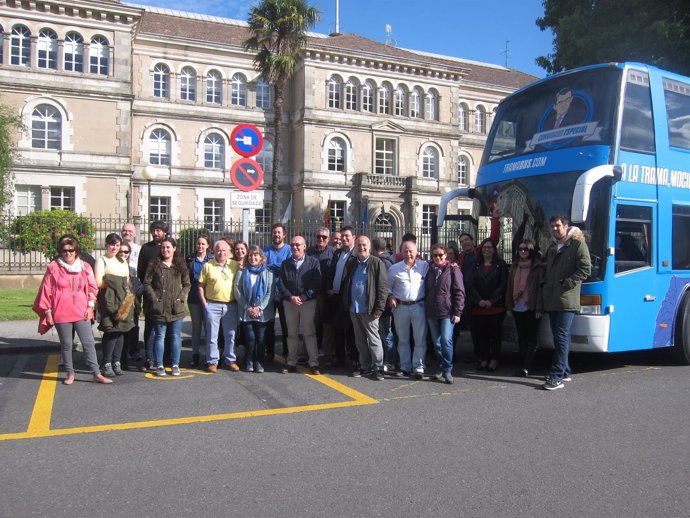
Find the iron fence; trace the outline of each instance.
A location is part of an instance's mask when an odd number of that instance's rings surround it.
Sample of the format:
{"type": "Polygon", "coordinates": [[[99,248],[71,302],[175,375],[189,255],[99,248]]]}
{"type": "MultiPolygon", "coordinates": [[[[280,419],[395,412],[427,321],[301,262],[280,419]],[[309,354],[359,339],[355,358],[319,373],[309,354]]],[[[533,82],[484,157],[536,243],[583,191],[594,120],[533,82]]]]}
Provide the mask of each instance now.
{"type": "MultiPolygon", "coordinates": [[[[209,225],[202,220],[190,219],[178,219],[169,222],[169,233],[178,240],[178,247],[181,253],[186,255],[193,252],[196,236],[202,232],[208,233],[214,241],[225,236],[230,236],[236,241],[243,238],[243,220],[233,219],[214,225],[209,230],[209,225]]],[[[397,227],[390,224],[357,223],[351,225],[357,235],[365,235],[371,238],[383,238],[392,251],[397,251],[406,232],[416,235],[418,248],[422,255],[428,255],[432,244],[432,233],[430,227],[414,226],[397,227]]],[[[23,253],[8,247],[9,238],[6,234],[0,246],[0,273],[13,273],[34,274],[43,272],[49,260],[39,250],[23,253]]],[[[124,224],[130,222],[136,226],[136,243],[144,243],[150,240],[148,230],[150,222],[147,218],[138,217],[131,221],[121,217],[100,216],[89,218],[96,230],[95,249],[87,251],[96,257],[102,254],[105,247],[105,237],[112,232],[120,233],[124,224]]],[[[287,236],[303,235],[309,246],[314,243],[317,231],[324,226],[322,221],[291,220],[284,223],[287,230],[287,236]]],[[[460,233],[469,229],[478,241],[489,235],[483,228],[475,231],[458,222],[450,222],[437,230],[437,241],[446,244],[457,241],[460,233]]],[[[248,223],[248,243],[263,246],[271,243],[271,225],[253,220],[248,223]]],[[[2,228],[9,228],[15,218],[5,215],[0,221],[2,228]]],[[[330,225],[332,231],[342,226],[338,221],[330,225]]]]}

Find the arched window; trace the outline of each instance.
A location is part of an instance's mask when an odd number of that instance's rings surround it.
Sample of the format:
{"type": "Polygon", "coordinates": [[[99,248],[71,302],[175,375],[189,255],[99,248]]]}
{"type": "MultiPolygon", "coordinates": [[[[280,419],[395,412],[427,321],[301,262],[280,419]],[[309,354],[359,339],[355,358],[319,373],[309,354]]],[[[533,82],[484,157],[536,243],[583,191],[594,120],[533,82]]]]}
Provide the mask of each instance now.
{"type": "Polygon", "coordinates": [[[406,115],[406,90],[400,86],[395,89],[394,96],[394,114],[397,116],[402,116],[406,115]]]}
{"type": "Polygon", "coordinates": [[[215,70],[212,70],[207,73],[206,80],[206,103],[221,104],[222,102],[222,77],[219,71],[215,70]]]}
{"type": "Polygon", "coordinates": [[[457,171],[458,175],[458,184],[463,185],[468,185],[468,178],[469,178],[468,174],[469,170],[468,161],[466,157],[460,156],[458,160],[458,167],[457,171]]]}
{"type": "Polygon", "coordinates": [[[90,55],[90,73],[107,76],[109,72],[109,44],[107,39],[102,36],[96,36],[91,39],[89,57],[90,55]]]}
{"type": "Polygon", "coordinates": [[[410,117],[418,118],[422,117],[421,105],[421,101],[422,95],[420,89],[416,87],[412,91],[410,97],[410,117]]]}
{"type": "Polygon", "coordinates": [[[346,168],[345,158],[346,154],[346,143],[340,138],[335,137],[335,138],[330,139],[327,145],[328,163],[327,165],[328,171],[337,172],[345,172],[346,168]]]}
{"type": "Polygon", "coordinates": [[[11,55],[10,64],[13,65],[30,66],[31,44],[31,33],[28,28],[22,25],[17,25],[12,28],[10,43],[10,49],[11,55]]]}
{"type": "Polygon", "coordinates": [[[196,71],[191,67],[188,66],[183,68],[180,74],[180,99],[184,101],[196,101],[196,71]]]}
{"type": "Polygon", "coordinates": [[[357,81],[353,79],[349,79],[345,86],[345,109],[350,110],[357,110],[358,102],[358,85],[357,81]]]}
{"type": "Polygon", "coordinates": [[[204,165],[206,168],[221,169],[224,167],[225,161],[225,143],[220,134],[212,133],[207,135],[204,142],[204,165]]]}
{"type": "Polygon", "coordinates": [[[422,160],[422,176],[425,178],[438,178],[438,153],[436,149],[431,146],[427,146],[423,151],[422,160]]]}
{"type": "Polygon", "coordinates": [[[379,88],[378,95],[378,114],[390,114],[390,99],[391,95],[390,88],[384,84],[379,88]]]}
{"type": "Polygon", "coordinates": [[[42,104],[33,109],[31,120],[31,147],[35,149],[53,149],[57,150],[61,149],[62,137],[62,118],[60,113],[55,107],[46,104],[42,104]]]}
{"type": "Polygon", "coordinates": [[[485,110],[483,106],[477,106],[475,110],[475,132],[478,133],[482,133],[482,134],[486,132],[486,114],[485,110]]]}
{"type": "Polygon", "coordinates": [[[262,168],[265,177],[271,174],[272,170],[273,160],[273,146],[271,142],[265,139],[262,146],[261,152],[257,155],[256,160],[262,168]]]}
{"type": "Polygon", "coordinates": [[[427,120],[436,120],[437,116],[437,97],[434,91],[430,91],[425,95],[424,118],[427,120]]]}
{"type": "Polygon", "coordinates": [[[341,108],[341,94],[342,84],[340,78],[336,76],[330,76],[328,83],[328,108],[341,108]]]}
{"type": "Polygon", "coordinates": [[[256,95],[256,107],[266,110],[271,108],[271,92],[270,85],[268,81],[265,77],[258,77],[255,83],[256,95]]]}
{"type": "Polygon", "coordinates": [[[40,30],[37,45],[37,64],[39,68],[57,70],[57,51],[58,47],[57,42],[57,34],[51,29],[45,28],[40,30]]]}
{"type": "Polygon", "coordinates": [[[245,77],[241,74],[236,74],[232,76],[231,83],[231,104],[237,106],[246,106],[246,81],[245,77]]]}
{"type": "Polygon", "coordinates": [[[460,131],[469,131],[469,122],[468,118],[469,108],[465,103],[461,103],[458,108],[458,115],[459,127],[460,131]]]}
{"type": "Polygon", "coordinates": [[[165,63],[159,63],[154,66],[153,73],[153,93],[154,97],[169,99],[170,95],[170,69],[165,63]]]}
{"type": "Polygon", "coordinates": [[[370,81],[366,81],[362,88],[362,111],[374,113],[374,93],[375,89],[373,84],[370,81]]]}
{"type": "Polygon", "coordinates": [[[157,128],[150,133],[148,141],[149,146],[149,164],[154,165],[171,165],[171,137],[169,132],[161,128],[157,128]]]}
{"type": "Polygon", "coordinates": [[[84,42],[83,38],[79,33],[73,32],[69,32],[65,37],[63,50],[64,69],[66,71],[83,73],[84,57],[84,42]]]}

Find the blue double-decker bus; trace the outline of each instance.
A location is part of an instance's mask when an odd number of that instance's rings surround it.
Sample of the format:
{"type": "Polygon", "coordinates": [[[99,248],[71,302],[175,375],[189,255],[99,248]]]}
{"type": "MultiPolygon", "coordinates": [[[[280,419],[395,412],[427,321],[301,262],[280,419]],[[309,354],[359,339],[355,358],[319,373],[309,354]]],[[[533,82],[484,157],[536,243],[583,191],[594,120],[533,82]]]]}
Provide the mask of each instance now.
{"type": "MultiPolygon", "coordinates": [[[[476,190],[468,192],[455,191],[444,196],[439,219],[443,218],[447,201],[462,193],[476,198],[475,215],[479,220],[495,207],[500,213],[504,235],[503,254],[511,258],[519,240],[530,237],[545,252],[550,240],[549,216],[563,213],[585,233],[592,259],[592,271],[582,288],[582,308],[572,326],[572,350],[610,352],[672,347],[677,360],[690,364],[690,78],[639,63],[618,63],[585,67],[555,75],[529,85],[506,98],[497,109],[476,181],[476,190]]],[[[539,341],[546,345],[552,340],[544,318],[539,341]]]]}

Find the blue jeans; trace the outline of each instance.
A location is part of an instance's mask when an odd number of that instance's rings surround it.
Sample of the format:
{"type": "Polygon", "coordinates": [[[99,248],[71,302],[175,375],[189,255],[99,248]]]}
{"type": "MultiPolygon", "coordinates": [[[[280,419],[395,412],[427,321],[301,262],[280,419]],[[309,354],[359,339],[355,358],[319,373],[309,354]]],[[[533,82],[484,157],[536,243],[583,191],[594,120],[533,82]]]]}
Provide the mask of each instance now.
{"type": "Polygon", "coordinates": [[[219,360],[219,353],[217,340],[221,321],[222,321],[225,341],[224,352],[224,358],[227,364],[236,362],[235,347],[235,336],[238,323],[238,312],[236,302],[224,303],[208,301],[205,307],[206,329],[207,333],[206,340],[206,358],[207,364],[218,364],[219,360]]]}
{"type": "Polygon", "coordinates": [[[383,346],[384,356],[384,364],[394,366],[397,362],[397,351],[395,347],[395,343],[392,328],[392,315],[389,314],[379,317],[379,335],[383,346]]]}
{"type": "Polygon", "coordinates": [[[554,344],[554,353],[549,376],[552,380],[558,381],[571,374],[569,363],[570,329],[576,313],[567,311],[548,311],[554,344]]]}
{"type": "Polygon", "coordinates": [[[163,366],[163,358],[165,346],[165,338],[169,333],[170,347],[170,354],[172,365],[179,365],[181,350],[181,334],[183,318],[169,323],[154,323],[153,326],[155,334],[155,359],[157,367],[163,366]]]}
{"type": "Polygon", "coordinates": [[[265,339],[267,327],[274,324],[273,319],[269,322],[251,321],[246,321],[242,323],[245,335],[247,348],[246,353],[246,368],[251,367],[255,369],[259,366],[263,366],[265,354],[265,339]]]}
{"type": "Polygon", "coordinates": [[[454,325],[450,318],[436,319],[428,318],[427,320],[433,343],[434,343],[436,355],[439,360],[439,368],[444,373],[451,373],[453,364],[453,333],[454,325]]]}
{"type": "Polygon", "coordinates": [[[400,305],[394,309],[393,317],[395,328],[398,338],[398,351],[400,359],[400,366],[401,370],[408,372],[414,371],[420,373],[424,373],[424,361],[426,353],[426,320],[424,307],[423,303],[417,303],[412,305],[400,305]],[[411,351],[410,338],[410,328],[411,326],[414,338],[414,352],[411,351]]]}

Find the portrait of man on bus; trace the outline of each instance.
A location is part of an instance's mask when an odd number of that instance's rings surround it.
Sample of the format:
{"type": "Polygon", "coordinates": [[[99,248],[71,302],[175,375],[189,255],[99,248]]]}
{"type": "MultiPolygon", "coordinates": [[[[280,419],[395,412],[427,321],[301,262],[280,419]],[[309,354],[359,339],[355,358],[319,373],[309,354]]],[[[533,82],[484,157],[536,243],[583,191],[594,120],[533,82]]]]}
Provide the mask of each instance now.
{"type": "Polygon", "coordinates": [[[587,121],[587,108],[581,100],[574,96],[572,88],[567,87],[562,89],[556,94],[551,113],[545,119],[542,127],[542,131],[575,125],[582,123],[587,121]]]}

